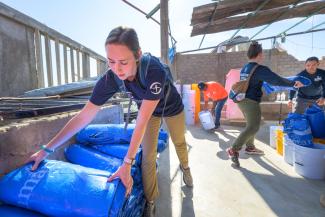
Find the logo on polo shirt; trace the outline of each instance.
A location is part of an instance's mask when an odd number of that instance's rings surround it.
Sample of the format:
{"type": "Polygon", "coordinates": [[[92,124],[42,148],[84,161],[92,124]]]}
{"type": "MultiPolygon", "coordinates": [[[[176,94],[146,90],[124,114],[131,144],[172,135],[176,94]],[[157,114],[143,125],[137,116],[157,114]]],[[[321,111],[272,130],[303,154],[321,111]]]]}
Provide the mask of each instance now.
{"type": "Polygon", "coordinates": [[[314,81],[318,82],[316,81],[321,81],[323,79],[319,76],[317,76],[314,80],[314,81]]]}
{"type": "Polygon", "coordinates": [[[159,94],[162,90],[161,85],[161,83],[157,82],[155,82],[151,84],[150,87],[151,93],[155,94],[155,95],[159,94]]]}

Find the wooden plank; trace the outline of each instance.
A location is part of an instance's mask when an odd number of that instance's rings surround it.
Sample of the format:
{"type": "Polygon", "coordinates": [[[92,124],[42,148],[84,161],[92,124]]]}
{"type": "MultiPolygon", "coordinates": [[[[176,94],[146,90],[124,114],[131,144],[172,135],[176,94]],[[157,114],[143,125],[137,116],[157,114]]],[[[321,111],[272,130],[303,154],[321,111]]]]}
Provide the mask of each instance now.
{"type": "Polygon", "coordinates": [[[161,22],[160,29],[161,48],[161,59],[164,63],[168,64],[168,47],[169,49],[168,40],[169,39],[168,32],[169,21],[168,16],[168,1],[164,0],[160,0],[160,24],[161,22]]]}
{"type": "Polygon", "coordinates": [[[41,40],[41,35],[39,31],[40,30],[35,30],[35,46],[36,64],[37,73],[38,83],[38,88],[42,88],[45,87],[44,80],[43,63],[42,51],[41,40]]]}
{"type": "Polygon", "coordinates": [[[80,81],[81,79],[80,64],[80,53],[77,49],[76,51],[77,61],[77,80],[80,81]]]}
{"type": "MultiPolygon", "coordinates": [[[[325,2],[324,1],[320,2],[315,2],[303,4],[291,9],[288,7],[274,8],[276,9],[264,10],[259,12],[247,22],[244,28],[252,28],[274,22],[282,20],[294,18],[299,17],[305,17],[317,11],[319,11],[315,14],[325,14],[325,2]],[[285,11],[287,11],[281,17],[276,20],[273,20],[276,18],[285,11]]],[[[195,25],[192,30],[191,37],[196,35],[214,33],[226,31],[236,29],[242,26],[245,21],[246,16],[234,16],[236,17],[231,17],[218,20],[211,23],[204,23],[195,25]]]]}
{"type": "Polygon", "coordinates": [[[47,73],[48,87],[53,86],[53,74],[52,65],[51,50],[51,46],[50,39],[48,35],[45,35],[45,49],[46,63],[47,73]]]}
{"type": "Polygon", "coordinates": [[[88,54],[86,53],[82,53],[82,69],[83,75],[82,77],[83,79],[91,77],[90,76],[90,59],[88,54]]]}
{"type": "Polygon", "coordinates": [[[71,73],[72,82],[75,82],[75,75],[74,62],[74,58],[73,49],[74,48],[70,47],[70,59],[71,73]]]}
{"type": "MultiPolygon", "coordinates": [[[[255,11],[265,0],[227,0],[216,3],[213,3],[193,8],[191,23],[192,27],[193,26],[200,23],[204,23],[208,22],[215,8],[215,5],[217,4],[216,12],[213,20],[223,19],[224,18],[244,13],[255,11]]],[[[272,0],[263,7],[263,10],[266,10],[290,5],[294,4],[299,0],[272,0]]],[[[309,1],[307,0],[301,0],[299,3],[309,1]]]]}
{"type": "Polygon", "coordinates": [[[69,83],[68,76],[68,67],[67,52],[67,47],[64,43],[63,46],[63,50],[64,66],[64,70],[65,84],[69,83]]]}
{"type": "Polygon", "coordinates": [[[52,38],[56,38],[60,39],[60,41],[65,43],[70,46],[74,47],[74,48],[87,53],[93,58],[98,59],[102,59],[104,62],[106,58],[100,55],[88,48],[77,42],[49,27],[26,15],[8,6],[1,2],[0,3],[0,15],[4,16],[24,25],[30,27],[34,29],[38,29],[40,32],[45,33],[52,38]]]}
{"type": "Polygon", "coordinates": [[[55,48],[56,60],[57,76],[58,85],[61,85],[62,84],[61,79],[61,71],[60,56],[59,41],[57,38],[55,41],[55,48]]]}

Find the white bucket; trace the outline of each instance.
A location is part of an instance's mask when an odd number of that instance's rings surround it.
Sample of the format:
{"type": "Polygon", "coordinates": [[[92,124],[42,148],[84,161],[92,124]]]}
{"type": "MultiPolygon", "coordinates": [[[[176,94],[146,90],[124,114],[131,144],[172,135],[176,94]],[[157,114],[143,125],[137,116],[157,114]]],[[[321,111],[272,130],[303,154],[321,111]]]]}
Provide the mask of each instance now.
{"type": "Polygon", "coordinates": [[[202,111],[200,112],[199,113],[199,118],[202,126],[205,130],[209,130],[214,128],[215,126],[215,125],[212,115],[209,111],[202,111]]]}
{"type": "Polygon", "coordinates": [[[277,141],[276,134],[276,130],[282,130],[283,132],[283,126],[270,126],[270,146],[275,149],[276,147],[276,139],[277,141]]]}
{"type": "Polygon", "coordinates": [[[291,140],[290,139],[287,134],[286,136],[285,134],[284,139],[284,158],[285,162],[289,163],[287,164],[293,165],[294,159],[295,143],[291,140]]]}
{"type": "Polygon", "coordinates": [[[186,125],[194,125],[195,123],[195,91],[193,90],[188,90],[185,92],[183,92],[183,100],[185,116],[185,121],[186,125]]]}
{"type": "Polygon", "coordinates": [[[295,171],[302,176],[312,179],[325,179],[325,147],[324,145],[314,144],[313,148],[296,145],[295,147],[294,166],[295,171]]]}
{"type": "Polygon", "coordinates": [[[184,93],[186,93],[192,91],[191,89],[192,85],[190,84],[183,84],[182,89],[183,95],[184,97],[184,93]]]}

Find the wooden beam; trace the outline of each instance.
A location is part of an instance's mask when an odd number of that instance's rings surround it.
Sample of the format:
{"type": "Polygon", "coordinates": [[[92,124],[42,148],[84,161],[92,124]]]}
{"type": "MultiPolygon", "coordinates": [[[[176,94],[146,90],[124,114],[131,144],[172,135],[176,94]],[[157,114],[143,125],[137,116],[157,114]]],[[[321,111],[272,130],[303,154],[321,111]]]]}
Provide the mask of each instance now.
{"type": "Polygon", "coordinates": [[[74,48],[70,47],[70,60],[71,74],[72,82],[75,82],[75,75],[74,62],[74,58],[73,49],[74,48]]]}
{"type": "Polygon", "coordinates": [[[63,46],[63,50],[64,66],[64,70],[65,84],[69,83],[68,74],[68,67],[67,52],[67,47],[64,43],[63,46]]]}
{"type": "MultiPolygon", "coordinates": [[[[315,14],[325,14],[325,1],[315,2],[303,4],[291,9],[289,7],[284,7],[261,11],[255,14],[254,18],[249,20],[246,24],[244,28],[252,28],[274,22],[282,20],[294,18],[299,17],[305,17],[317,11],[319,11],[315,14]],[[288,11],[282,15],[279,19],[275,20],[278,16],[284,12],[284,11],[288,11]]],[[[192,30],[191,36],[221,32],[236,29],[242,25],[245,20],[246,16],[238,16],[234,17],[230,17],[218,20],[213,22],[208,25],[208,22],[195,25],[192,30]]]]}
{"type": "Polygon", "coordinates": [[[51,50],[51,46],[50,39],[46,34],[45,39],[45,47],[46,63],[47,73],[48,87],[53,86],[53,74],[52,65],[51,50]]]}
{"type": "Polygon", "coordinates": [[[56,60],[57,76],[58,85],[61,85],[62,84],[61,79],[61,68],[60,53],[59,42],[57,39],[55,42],[55,48],[56,60]]]}
{"type": "Polygon", "coordinates": [[[76,51],[77,61],[77,80],[80,81],[81,79],[80,63],[80,53],[77,49],[76,51]]]}
{"type": "Polygon", "coordinates": [[[83,74],[82,79],[85,79],[90,77],[90,59],[88,54],[86,53],[82,53],[82,72],[83,74]]]}
{"type": "Polygon", "coordinates": [[[39,31],[37,30],[35,30],[35,46],[36,64],[37,73],[38,83],[38,88],[42,88],[45,87],[44,82],[43,62],[42,52],[41,39],[41,35],[39,31]]]}
{"type": "Polygon", "coordinates": [[[164,63],[168,64],[168,51],[169,47],[168,42],[168,27],[169,23],[168,14],[168,0],[160,0],[160,23],[161,23],[160,27],[161,45],[161,58],[164,63]]]}
{"type": "MultiPolygon", "coordinates": [[[[217,4],[216,15],[214,16],[214,20],[217,20],[236,15],[249,12],[255,11],[258,7],[260,5],[265,1],[263,0],[227,0],[219,2],[196,7],[193,10],[191,22],[192,26],[196,25],[200,23],[204,23],[208,22],[210,18],[210,14],[213,13],[215,5],[217,4]]],[[[291,5],[297,2],[297,0],[273,0],[266,4],[263,8],[264,10],[291,5]]],[[[304,2],[309,0],[303,0],[299,2],[304,2]]]]}

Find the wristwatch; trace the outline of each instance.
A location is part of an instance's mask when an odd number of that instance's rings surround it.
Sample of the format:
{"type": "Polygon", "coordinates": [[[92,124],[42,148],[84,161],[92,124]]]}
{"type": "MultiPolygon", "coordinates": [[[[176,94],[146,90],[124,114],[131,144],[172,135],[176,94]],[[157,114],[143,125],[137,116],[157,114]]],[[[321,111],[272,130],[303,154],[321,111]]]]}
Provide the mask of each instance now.
{"type": "Polygon", "coordinates": [[[133,158],[124,157],[124,158],[123,162],[130,165],[134,165],[135,163],[135,159],[133,158]]]}

